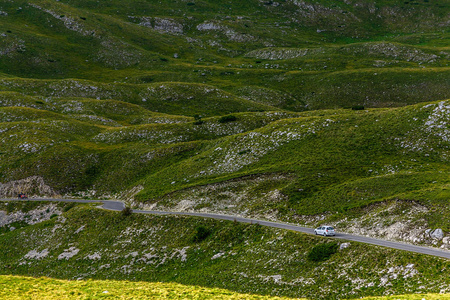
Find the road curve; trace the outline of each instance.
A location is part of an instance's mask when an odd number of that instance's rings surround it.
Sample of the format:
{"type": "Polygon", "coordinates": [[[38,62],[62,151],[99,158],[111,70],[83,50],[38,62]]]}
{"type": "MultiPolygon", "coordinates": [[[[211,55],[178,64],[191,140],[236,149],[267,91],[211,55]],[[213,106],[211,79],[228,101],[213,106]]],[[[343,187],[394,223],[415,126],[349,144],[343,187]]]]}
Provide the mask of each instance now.
{"type": "MultiPolygon", "coordinates": [[[[314,234],[314,229],[310,228],[287,224],[241,217],[228,215],[215,214],[191,212],[173,212],[157,211],[133,210],[133,213],[164,215],[183,215],[234,221],[244,223],[261,224],[259,225],[289,230],[310,234],[314,234]]],[[[352,241],[374,245],[423,254],[449,259],[450,259],[450,252],[445,251],[438,249],[412,245],[404,243],[383,240],[366,237],[341,233],[337,233],[334,238],[343,240],[352,241]]],[[[63,202],[88,203],[101,203],[101,208],[113,211],[121,211],[126,207],[122,201],[102,200],[92,200],[70,199],[30,199],[27,201],[40,201],[63,202]]],[[[9,199],[0,199],[0,201],[23,201],[25,200],[9,199]]]]}

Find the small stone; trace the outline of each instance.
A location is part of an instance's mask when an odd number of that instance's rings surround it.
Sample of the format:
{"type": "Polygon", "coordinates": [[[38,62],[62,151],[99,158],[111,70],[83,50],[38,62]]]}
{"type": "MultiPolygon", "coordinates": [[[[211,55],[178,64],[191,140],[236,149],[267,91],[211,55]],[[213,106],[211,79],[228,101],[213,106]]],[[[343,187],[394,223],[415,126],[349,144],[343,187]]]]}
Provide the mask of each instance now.
{"type": "Polygon", "coordinates": [[[433,231],[430,234],[430,236],[434,239],[439,240],[443,239],[444,235],[443,231],[441,230],[443,229],[437,229],[433,231]]]}
{"type": "Polygon", "coordinates": [[[443,241],[444,244],[450,244],[450,237],[444,237],[442,241],[443,241]]]}
{"type": "Polygon", "coordinates": [[[342,243],[339,248],[339,250],[342,250],[347,248],[350,247],[350,243],[342,243]]]}

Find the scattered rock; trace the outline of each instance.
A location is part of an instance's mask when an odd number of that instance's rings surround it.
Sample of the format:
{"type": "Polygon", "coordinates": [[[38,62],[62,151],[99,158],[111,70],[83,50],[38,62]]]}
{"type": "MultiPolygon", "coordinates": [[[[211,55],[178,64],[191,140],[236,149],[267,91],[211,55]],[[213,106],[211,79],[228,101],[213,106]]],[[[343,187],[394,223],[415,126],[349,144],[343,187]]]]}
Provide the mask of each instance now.
{"type": "Polygon", "coordinates": [[[49,252],[48,249],[45,249],[41,251],[40,252],[36,250],[32,250],[27,253],[24,257],[26,259],[35,259],[39,260],[48,256],[49,252]]]}
{"type": "Polygon", "coordinates": [[[144,27],[153,28],[153,29],[163,33],[174,34],[183,34],[183,24],[179,23],[178,21],[174,19],[162,18],[154,17],[156,18],[148,17],[144,17],[138,18],[134,17],[130,17],[130,19],[136,19],[140,21],[139,25],[144,27]]]}
{"type": "Polygon", "coordinates": [[[182,34],[183,32],[183,25],[172,19],[168,19],[160,18],[155,17],[154,20],[155,26],[154,24],[154,29],[161,32],[175,34],[182,34]]]}
{"type": "Polygon", "coordinates": [[[44,221],[49,220],[52,215],[59,215],[63,213],[58,207],[56,203],[50,203],[52,204],[42,205],[34,209],[27,212],[18,211],[12,212],[8,214],[4,211],[0,211],[0,227],[2,227],[12,223],[19,222],[24,222],[29,225],[33,225],[44,221]]]}
{"type": "Polygon", "coordinates": [[[83,226],[82,226],[75,231],[74,234],[78,234],[80,232],[84,230],[85,226],[84,224],[83,226]]]}
{"type": "Polygon", "coordinates": [[[339,250],[342,250],[347,248],[350,247],[350,243],[343,243],[341,244],[340,245],[339,250]]]}
{"type": "Polygon", "coordinates": [[[71,258],[77,254],[80,250],[74,247],[70,247],[69,249],[65,249],[63,253],[61,253],[58,257],[59,260],[65,259],[67,260],[71,258]]]}
{"type": "Polygon", "coordinates": [[[221,252],[216,254],[210,259],[213,260],[219,258],[225,255],[225,253],[221,252]]]}
{"type": "Polygon", "coordinates": [[[92,260],[97,260],[101,259],[101,254],[97,252],[94,252],[96,253],[87,256],[86,258],[92,260]]]}
{"type": "Polygon", "coordinates": [[[450,244],[450,237],[444,237],[442,241],[444,244],[450,244]]]}
{"type": "Polygon", "coordinates": [[[443,239],[444,235],[443,231],[441,230],[443,229],[437,229],[435,230],[430,233],[430,237],[434,239],[439,240],[443,239]]]}

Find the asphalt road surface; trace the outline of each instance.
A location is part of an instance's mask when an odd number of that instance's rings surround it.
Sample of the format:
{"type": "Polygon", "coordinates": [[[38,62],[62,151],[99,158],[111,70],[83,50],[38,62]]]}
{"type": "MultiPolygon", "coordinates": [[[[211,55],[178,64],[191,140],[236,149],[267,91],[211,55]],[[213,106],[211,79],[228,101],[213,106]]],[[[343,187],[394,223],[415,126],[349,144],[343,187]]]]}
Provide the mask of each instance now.
{"type": "MultiPolygon", "coordinates": [[[[253,219],[235,216],[215,214],[191,212],[175,212],[155,211],[133,210],[133,213],[164,215],[183,215],[234,221],[243,223],[260,224],[260,225],[283,229],[310,234],[314,234],[314,229],[305,227],[275,222],[253,219]]],[[[341,233],[336,233],[336,236],[327,238],[341,239],[348,241],[353,241],[380,246],[423,254],[450,259],[450,251],[446,251],[433,248],[412,245],[404,243],[388,241],[379,239],[341,233]]],[[[125,208],[124,202],[119,201],[89,200],[67,199],[31,199],[27,201],[42,201],[65,202],[88,203],[99,203],[103,209],[115,211],[120,211],[125,208]]],[[[10,201],[23,201],[25,200],[9,199],[3,199],[10,201]]]]}

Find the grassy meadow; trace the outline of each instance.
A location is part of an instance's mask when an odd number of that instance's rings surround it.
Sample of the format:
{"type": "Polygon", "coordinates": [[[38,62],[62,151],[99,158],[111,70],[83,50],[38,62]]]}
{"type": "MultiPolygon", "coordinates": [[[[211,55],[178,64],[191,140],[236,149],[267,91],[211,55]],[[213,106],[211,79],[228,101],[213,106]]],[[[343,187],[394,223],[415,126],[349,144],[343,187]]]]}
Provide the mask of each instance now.
{"type": "MultiPolygon", "coordinates": [[[[17,0],[0,2],[0,198],[16,197],[19,191],[38,197],[55,196],[94,199],[121,199],[134,208],[214,212],[249,216],[315,226],[324,222],[339,224],[343,229],[375,227],[377,236],[386,237],[385,230],[401,230],[395,239],[445,248],[444,241],[423,240],[422,230],[440,228],[449,233],[450,61],[449,2],[429,0],[329,1],[324,0],[168,1],[17,0]]],[[[355,244],[318,263],[307,261],[307,253],[323,239],[251,226],[191,218],[131,216],[127,218],[89,206],[53,206],[42,210],[39,204],[0,205],[2,217],[13,220],[0,228],[0,274],[69,279],[82,279],[172,283],[230,290],[233,297],[250,297],[235,293],[319,299],[448,292],[447,261],[355,244]],[[204,241],[191,241],[200,228],[208,234],[204,241]],[[328,278],[337,278],[333,284],[323,288],[319,285],[328,278]],[[32,224],[42,213],[43,221],[32,224]]],[[[107,297],[100,288],[91,292],[75,287],[81,298],[107,297]]],[[[223,297],[228,291],[203,291],[212,297],[223,297]]]]}
{"type": "MultiPolygon", "coordinates": [[[[144,282],[158,282],[227,290],[241,294],[317,299],[354,298],[400,294],[429,293],[448,293],[449,279],[445,272],[450,266],[448,260],[353,242],[345,244],[341,241],[257,225],[182,216],[124,215],[119,213],[96,209],[94,205],[64,205],[54,208],[56,204],[41,202],[24,214],[22,226],[15,228],[16,224],[7,225],[0,235],[0,275],[44,277],[74,281],[81,280],[102,280],[131,281],[138,285],[144,282]],[[308,254],[328,244],[333,249],[327,257],[319,255],[318,260],[312,260],[308,254]],[[52,209],[56,211],[51,216],[33,224],[29,224],[25,221],[52,209]]],[[[9,290],[15,286],[5,285],[3,289],[9,290]]],[[[2,208],[15,205],[2,203],[2,208]]],[[[20,206],[10,211],[23,211],[20,206]]],[[[96,291],[104,292],[100,286],[96,291]]]]}
{"type": "Polygon", "coordinates": [[[130,281],[99,280],[77,281],[67,281],[48,278],[36,278],[13,276],[0,276],[0,297],[13,300],[26,299],[38,300],[43,299],[47,300],[76,299],[164,299],[172,300],[177,299],[243,299],[247,300],[284,299],[292,299],[290,298],[254,295],[235,293],[221,289],[199,287],[197,286],[189,286],[172,283],[128,282],[130,281]]]}
{"type": "MultiPolygon", "coordinates": [[[[254,295],[235,293],[221,289],[208,288],[168,283],[133,282],[123,281],[106,280],[98,281],[94,280],[82,281],[68,281],[46,278],[36,278],[13,276],[0,276],[0,284],[3,288],[0,291],[0,296],[13,300],[26,299],[44,300],[61,299],[159,299],[239,299],[251,300],[275,299],[295,299],[293,298],[254,295]]],[[[392,299],[401,300],[441,300],[450,299],[450,295],[446,294],[417,294],[415,295],[399,295],[384,297],[373,297],[361,298],[365,300],[388,300],[392,299]]]]}

